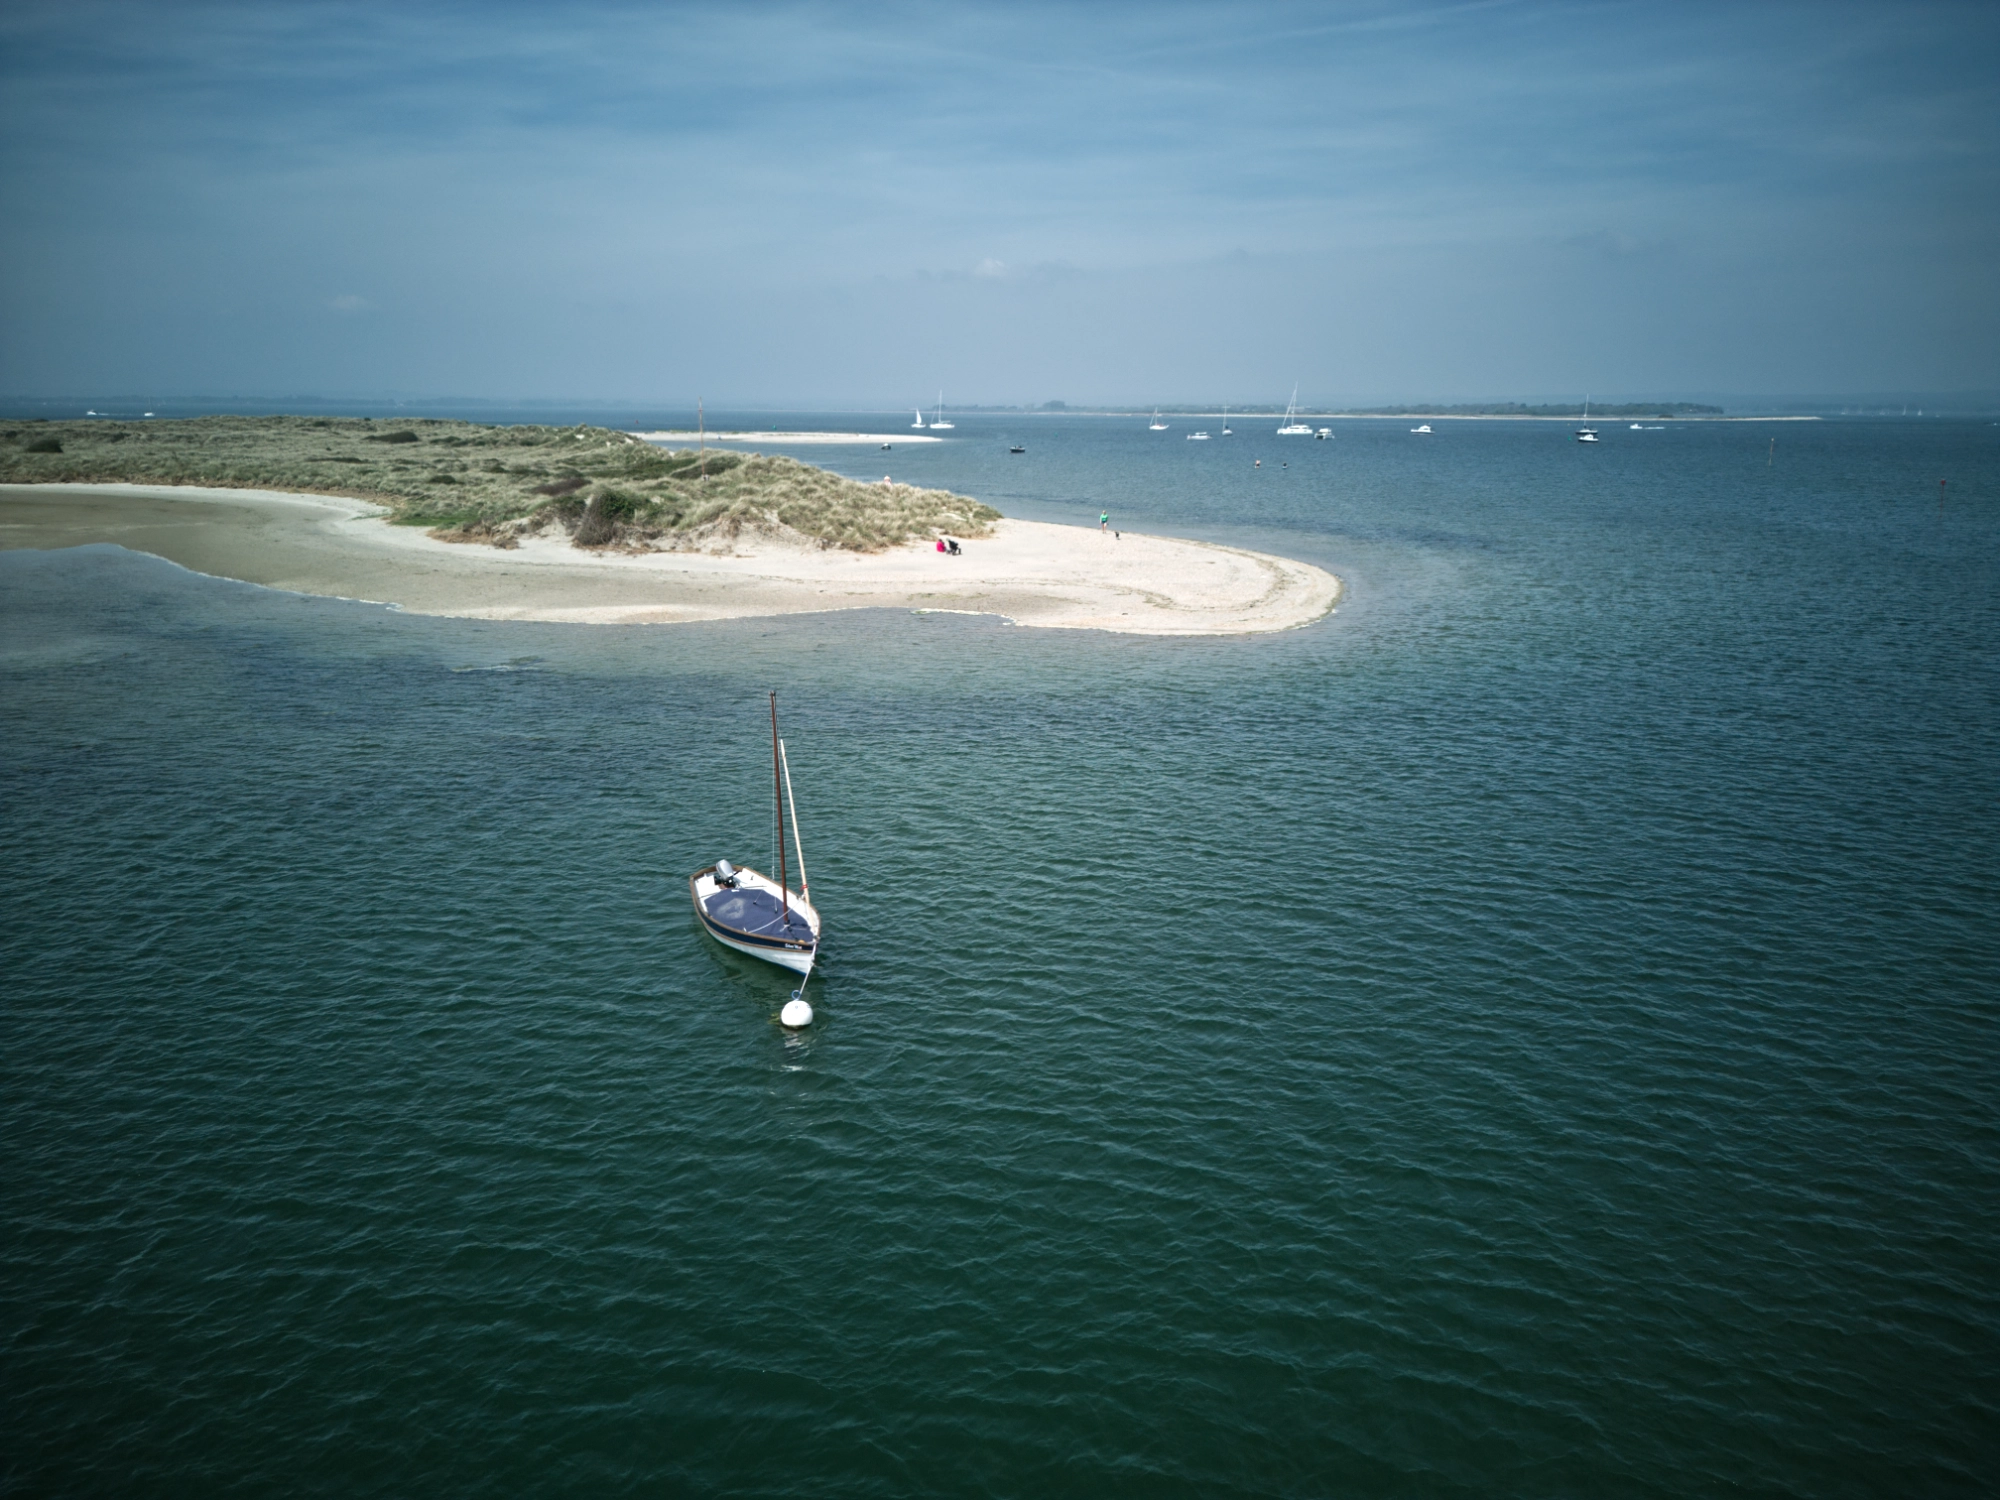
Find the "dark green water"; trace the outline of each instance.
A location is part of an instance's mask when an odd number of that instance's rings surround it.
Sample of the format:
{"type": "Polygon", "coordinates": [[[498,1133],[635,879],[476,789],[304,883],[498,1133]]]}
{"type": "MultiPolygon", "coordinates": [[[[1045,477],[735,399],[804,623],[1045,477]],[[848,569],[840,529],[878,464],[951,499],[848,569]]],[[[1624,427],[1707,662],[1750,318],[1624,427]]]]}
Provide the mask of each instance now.
{"type": "Polygon", "coordinates": [[[1915,422],[1673,428],[1580,448],[1552,424],[1345,424],[1332,444],[1249,436],[1202,445],[1085,419],[1007,428],[968,418],[948,446],[814,455],[860,474],[954,485],[1020,514],[1240,540],[1326,563],[1353,585],[1331,621],[1266,640],[1156,642],[891,612],[668,629],[443,622],[214,581],[110,547],[0,555],[0,1085],[6,1494],[1974,1495],[2000,1476],[2000,427],[1915,422]],[[816,897],[830,932],[808,1037],[774,1025],[789,979],[702,939],[684,897],[690,868],[769,850],[764,688],[780,688],[816,897]]]}

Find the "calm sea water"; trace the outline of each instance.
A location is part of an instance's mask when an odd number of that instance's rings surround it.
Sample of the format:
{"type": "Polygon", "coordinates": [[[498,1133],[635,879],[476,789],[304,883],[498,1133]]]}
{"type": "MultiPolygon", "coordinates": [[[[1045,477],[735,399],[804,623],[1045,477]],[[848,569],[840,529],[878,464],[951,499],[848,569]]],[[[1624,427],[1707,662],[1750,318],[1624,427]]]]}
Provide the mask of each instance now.
{"type": "Polygon", "coordinates": [[[7,1494],[1976,1495],[2000,1481],[2000,427],[1880,422],[1607,429],[1594,450],[1553,424],[1342,423],[1333,442],[1272,438],[1266,418],[1203,445],[1126,420],[964,418],[948,445],[809,452],[853,474],[954,486],[1021,515],[1233,540],[1323,562],[1353,590],[1330,621],[1262,640],[1150,641],[891,612],[659,629],[451,622],[214,581],[111,547],[0,555],[0,1210],[1,1487],[7,1494]],[[789,978],[706,942],[686,909],[685,874],[719,855],[763,862],[771,841],[763,691],[779,688],[827,948],[805,1037],[774,1024],[789,978]]]}

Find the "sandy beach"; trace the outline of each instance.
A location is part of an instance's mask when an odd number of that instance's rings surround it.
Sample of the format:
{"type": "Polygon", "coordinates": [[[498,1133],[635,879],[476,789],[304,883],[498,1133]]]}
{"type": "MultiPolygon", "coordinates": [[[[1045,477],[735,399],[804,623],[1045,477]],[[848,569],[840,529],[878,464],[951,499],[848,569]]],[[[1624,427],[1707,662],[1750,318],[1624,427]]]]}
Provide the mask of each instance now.
{"type": "Polygon", "coordinates": [[[916,443],[938,443],[946,440],[916,431],[883,434],[827,432],[658,430],[632,432],[630,436],[672,448],[683,448],[701,441],[732,444],[838,445],[874,446],[916,443]]]}
{"type": "Polygon", "coordinates": [[[666,623],[881,607],[997,614],[1024,626],[1093,629],[1156,635],[1238,634],[1292,629],[1325,616],[1341,596],[1340,579],[1310,564],[1208,543],[1008,519],[953,558],[924,543],[868,555],[746,537],[725,552],[590,553],[557,538],[530,539],[514,550],[441,542],[415,527],[389,525],[376,506],[348,498],[248,490],[92,484],[0,487],[0,548],[55,548],[104,541],[160,556],[195,571],[304,593],[375,601],[416,613],[475,618],[606,623],[666,623]]]}

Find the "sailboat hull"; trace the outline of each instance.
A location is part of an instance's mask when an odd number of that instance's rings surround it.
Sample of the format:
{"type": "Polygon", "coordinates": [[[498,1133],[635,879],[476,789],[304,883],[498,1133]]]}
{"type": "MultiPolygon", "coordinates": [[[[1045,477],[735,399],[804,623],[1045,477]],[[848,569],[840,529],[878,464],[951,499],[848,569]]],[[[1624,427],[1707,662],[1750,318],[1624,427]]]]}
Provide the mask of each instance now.
{"type": "Polygon", "coordinates": [[[820,915],[801,895],[787,891],[781,907],[778,883],[751,869],[738,867],[735,887],[720,886],[713,866],[690,876],[690,894],[697,917],[708,935],[731,949],[801,974],[809,973],[816,961],[821,931],[820,915]]]}

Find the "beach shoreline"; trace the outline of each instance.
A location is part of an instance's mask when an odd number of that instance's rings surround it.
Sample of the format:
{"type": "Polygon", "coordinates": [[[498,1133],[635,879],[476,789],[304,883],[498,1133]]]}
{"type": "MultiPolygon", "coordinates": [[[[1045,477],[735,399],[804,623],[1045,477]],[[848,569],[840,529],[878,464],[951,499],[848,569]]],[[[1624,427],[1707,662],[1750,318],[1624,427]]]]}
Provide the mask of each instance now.
{"type": "Polygon", "coordinates": [[[654,431],[632,431],[628,434],[643,441],[663,446],[686,445],[700,442],[736,444],[756,443],[813,446],[841,445],[864,446],[892,446],[898,443],[940,443],[947,440],[920,432],[879,434],[812,431],[807,432],[658,430],[654,431]]]}
{"type": "Polygon", "coordinates": [[[198,572],[297,592],[387,604],[407,612],[467,618],[604,624],[669,623],[877,608],[998,615],[1020,625],[1152,635],[1234,635],[1286,630],[1310,624],[1336,608],[1344,588],[1339,578],[1311,564],[1212,543],[1008,519],[952,557],[925,541],[867,554],[749,534],[702,551],[582,551],[556,536],[527,538],[513,550],[441,541],[419,527],[389,525],[384,507],[353,498],[279,491],[100,483],[0,486],[0,548],[50,549],[105,541],[155,555],[198,572]]]}

